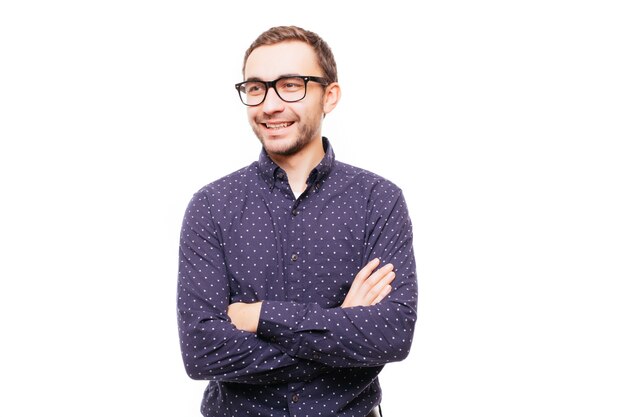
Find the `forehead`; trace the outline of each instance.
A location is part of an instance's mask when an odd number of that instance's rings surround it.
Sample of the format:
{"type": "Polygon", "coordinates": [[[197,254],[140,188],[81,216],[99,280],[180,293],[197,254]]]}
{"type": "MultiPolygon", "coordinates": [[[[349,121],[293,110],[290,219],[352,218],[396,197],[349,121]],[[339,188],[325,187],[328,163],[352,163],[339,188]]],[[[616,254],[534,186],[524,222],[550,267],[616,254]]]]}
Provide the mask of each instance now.
{"type": "Polygon", "coordinates": [[[322,71],[317,62],[317,58],[313,49],[310,45],[300,41],[291,41],[287,42],[283,42],[272,45],[266,45],[256,48],[249,56],[246,62],[244,79],[256,78],[268,81],[287,74],[310,75],[322,76],[322,71]]]}

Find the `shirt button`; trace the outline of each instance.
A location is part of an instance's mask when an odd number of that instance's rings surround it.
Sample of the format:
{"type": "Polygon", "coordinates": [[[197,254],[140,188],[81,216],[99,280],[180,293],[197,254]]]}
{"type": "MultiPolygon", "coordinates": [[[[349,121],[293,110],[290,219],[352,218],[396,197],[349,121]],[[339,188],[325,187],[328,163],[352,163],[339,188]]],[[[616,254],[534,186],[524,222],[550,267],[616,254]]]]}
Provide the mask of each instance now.
{"type": "Polygon", "coordinates": [[[277,178],[282,180],[283,178],[284,180],[285,176],[283,172],[278,172],[277,174],[277,178]]]}
{"type": "Polygon", "coordinates": [[[297,262],[298,256],[298,255],[294,253],[294,254],[291,255],[291,261],[295,262],[296,260],[297,262]]]}
{"type": "Polygon", "coordinates": [[[299,213],[300,212],[296,209],[294,209],[293,208],[292,213],[293,216],[297,216],[299,213]]]}
{"type": "Polygon", "coordinates": [[[313,359],[315,360],[319,360],[321,358],[319,354],[313,354],[313,359]]]}
{"type": "Polygon", "coordinates": [[[297,403],[299,400],[299,395],[297,394],[293,394],[291,398],[292,400],[292,402],[297,403]]]}

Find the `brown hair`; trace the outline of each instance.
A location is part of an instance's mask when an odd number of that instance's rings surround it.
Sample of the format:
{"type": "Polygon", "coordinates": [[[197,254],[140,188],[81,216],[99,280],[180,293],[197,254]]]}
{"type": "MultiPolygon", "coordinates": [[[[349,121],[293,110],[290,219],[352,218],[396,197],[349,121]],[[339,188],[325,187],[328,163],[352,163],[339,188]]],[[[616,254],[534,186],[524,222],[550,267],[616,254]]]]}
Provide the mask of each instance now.
{"type": "Polygon", "coordinates": [[[314,50],[318,59],[318,63],[322,70],[324,78],[330,83],[338,81],[336,63],[332,52],[329,46],[320,36],[313,32],[294,26],[279,26],[271,28],[263,33],[253,42],[245,53],[242,71],[245,75],[245,68],[247,60],[252,51],[258,47],[272,45],[286,41],[301,41],[311,46],[314,50]]]}

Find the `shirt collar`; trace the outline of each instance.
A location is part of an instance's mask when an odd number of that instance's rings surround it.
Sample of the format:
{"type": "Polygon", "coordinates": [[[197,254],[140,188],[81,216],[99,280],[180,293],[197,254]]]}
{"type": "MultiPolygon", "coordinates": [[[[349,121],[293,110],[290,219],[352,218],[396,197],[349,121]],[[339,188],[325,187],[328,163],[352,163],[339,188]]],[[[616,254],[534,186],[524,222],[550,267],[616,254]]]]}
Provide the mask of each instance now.
{"type": "MultiPolygon", "coordinates": [[[[334,152],[330,143],[326,137],[322,137],[323,146],[325,154],[322,160],[311,172],[307,181],[308,184],[314,184],[319,182],[328,175],[331,170],[335,160],[334,152]]],[[[277,175],[284,175],[284,171],[272,160],[264,149],[262,149],[258,161],[259,171],[261,176],[271,189],[273,188],[276,180],[277,175]]]]}

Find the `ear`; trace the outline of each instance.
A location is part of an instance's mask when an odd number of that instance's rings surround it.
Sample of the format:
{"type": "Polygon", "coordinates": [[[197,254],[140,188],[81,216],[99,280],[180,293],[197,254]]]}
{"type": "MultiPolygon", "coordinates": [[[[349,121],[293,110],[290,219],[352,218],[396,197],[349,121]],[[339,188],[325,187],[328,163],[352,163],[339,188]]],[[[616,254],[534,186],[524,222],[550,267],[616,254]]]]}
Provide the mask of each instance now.
{"type": "Polygon", "coordinates": [[[327,86],[325,89],[323,105],[323,110],[324,114],[328,114],[335,108],[339,101],[341,97],[341,89],[338,83],[334,82],[327,86]]]}

